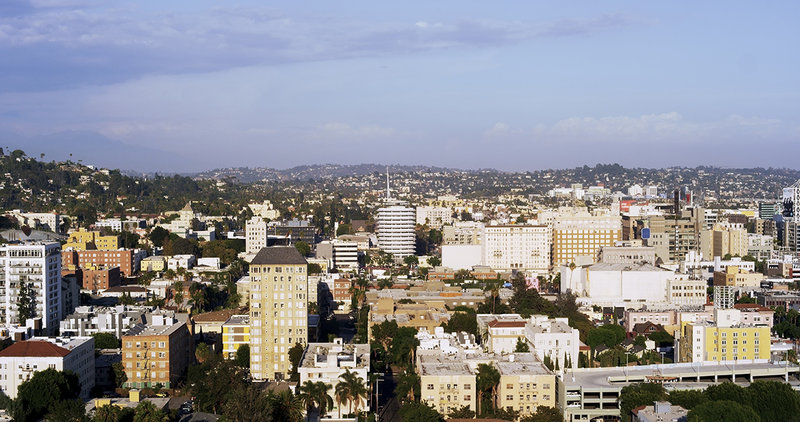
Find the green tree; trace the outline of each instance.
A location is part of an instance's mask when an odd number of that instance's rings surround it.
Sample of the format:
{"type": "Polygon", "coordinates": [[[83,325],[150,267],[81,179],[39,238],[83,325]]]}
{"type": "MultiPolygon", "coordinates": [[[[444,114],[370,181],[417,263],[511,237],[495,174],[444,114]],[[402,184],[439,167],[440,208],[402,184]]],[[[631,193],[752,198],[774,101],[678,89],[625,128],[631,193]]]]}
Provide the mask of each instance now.
{"type": "Polygon", "coordinates": [[[323,382],[313,382],[309,380],[298,387],[300,397],[309,409],[314,408],[318,409],[320,417],[324,417],[329,409],[332,409],[333,405],[333,400],[328,393],[328,385],[323,382]]]}
{"type": "Polygon", "coordinates": [[[94,339],[95,345],[94,343],[95,349],[115,349],[120,348],[121,344],[119,340],[113,334],[109,333],[100,332],[92,335],[94,339]]]}
{"type": "Polygon", "coordinates": [[[303,420],[304,405],[300,397],[293,395],[288,389],[280,392],[269,395],[269,400],[272,410],[272,418],[275,420],[291,422],[299,422],[303,420]]]}
{"type": "Polygon", "coordinates": [[[637,383],[623,387],[620,394],[620,412],[623,422],[631,421],[631,410],[639,406],[651,404],[656,401],[663,401],[668,397],[665,389],[661,384],[653,383],[637,383]]]}
{"type": "Polygon", "coordinates": [[[496,400],[497,386],[500,380],[500,373],[491,363],[487,364],[482,363],[478,365],[476,377],[476,384],[478,403],[478,415],[483,415],[485,411],[482,407],[484,398],[488,396],[492,409],[495,410],[496,406],[496,400]]]}
{"type": "Polygon", "coordinates": [[[251,385],[249,386],[235,389],[228,395],[229,399],[222,404],[221,413],[226,421],[235,422],[262,422],[281,421],[284,419],[278,418],[273,418],[273,410],[269,395],[260,388],[251,385]]]}
{"type": "Polygon", "coordinates": [[[134,422],[169,422],[169,417],[167,413],[159,409],[150,401],[141,401],[136,407],[134,411],[134,422]]]}
{"type": "Polygon", "coordinates": [[[163,247],[170,234],[168,230],[167,230],[162,227],[158,226],[153,228],[148,235],[149,239],[154,246],[159,247],[163,247]]]}
{"type": "Polygon", "coordinates": [[[519,422],[563,422],[564,418],[563,413],[557,408],[550,407],[546,406],[538,406],[535,413],[531,415],[521,418],[519,422]]]}
{"type": "Polygon", "coordinates": [[[515,352],[518,353],[526,353],[530,352],[530,350],[529,346],[526,341],[525,342],[521,336],[517,341],[515,348],[515,352]]]}
{"type": "Polygon", "coordinates": [[[59,371],[49,368],[43,371],[35,372],[30,380],[24,382],[19,386],[17,396],[13,404],[11,413],[15,421],[22,422],[34,421],[39,419],[52,409],[54,405],[61,401],[77,399],[80,392],[79,379],[74,373],[67,371],[59,371]]]}
{"type": "Polygon", "coordinates": [[[444,417],[436,411],[434,407],[426,403],[408,402],[401,406],[399,413],[403,422],[444,422],[444,417]]]}
{"type": "Polygon", "coordinates": [[[133,422],[134,410],[129,408],[121,408],[117,406],[108,404],[100,407],[96,409],[92,422],[133,422]]]}
{"type": "Polygon", "coordinates": [[[678,405],[688,410],[692,409],[708,400],[703,391],[699,390],[674,390],[669,393],[668,401],[674,405],[678,405]]]}
{"type": "Polygon", "coordinates": [[[688,422],[760,422],[762,419],[752,408],[734,401],[726,400],[711,401],[700,404],[689,412],[688,417],[688,422]]]}
{"type": "Polygon", "coordinates": [[[750,405],[763,420],[768,421],[787,421],[796,418],[800,415],[800,395],[788,384],[782,382],[772,381],[756,381],[746,388],[750,397],[750,405]]]}
{"type": "Polygon", "coordinates": [[[89,419],[85,412],[85,405],[83,401],[79,399],[72,400],[65,400],[54,403],[45,417],[46,421],[61,422],[89,422],[89,419]]]}
{"type": "Polygon", "coordinates": [[[339,376],[341,381],[335,385],[335,396],[340,399],[345,399],[350,405],[350,413],[355,412],[357,416],[360,412],[361,400],[366,398],[367,390],[363,379],[357,375],[357,373],[349,371],[349,369],[345,369],[347,371],[339,376]]]}
{"type": "Polygon", "coordinates": [[[299,241],[295,243],[295,247],[301,255],[305,256],[309,256],[311,253],[311,249],[308,243],[307,243],[303,241],[299,241]]]}
{"type": "Polygon", "coordinates": [[[238,347],[235,357],[235,362],[239,367],[244,368],[249,368],[250,364],[250,349],[249,344],[243,344],[238,347]]]}
{"type": "Polygon", "coordinates": [[[454,312],[447,323],[442,323],[446,332],[451,333],[459,332],[463,331],[477,336],[478,332],[477,315],[475,312],[470,310],[472,312],[454,312]]]}
{"type": "Polygon", "coordinates": [[[411,401],[417,401],[418,397],[421,393],[420,384],[420,376],[411,371],[405,371],[396,379],[395,394],[402,402],[411,401]]]}
{"type": "Polygon", "coordinates": [[[308,264],[308,274],[318,274],[322,273],[322,268],[319,264],[315,263],[312,263],[308,264]]]}
{"type": "Polygon", "coordinates": [[[288,354],[291,366],[290,381],[299,381],[299,374],[298,369],[301,363],[301,361],[305,348],[301,343],[296,343],[293,347],[289,349],[288,354]]]}
{"type": "Polygon", "coordinates": [[[35,310],[35,293],[28,282],[20,282],[18,297],[17,307],[19,323],[23,326],[27,320],[27,319],[36,317],[35,310]]]}
{"type": "MultiPolygon", "coordinates": [[[[194,404],[197,410],[202,412],[219,413],[223,410],[225,404],[234,400],[234,396],[247,387],[245,370],[230,360],[223,360],[215,354],[211,359],[199,365],[189,366],[186,383],[190,392],[195,398],[194,404]]],[[[257,398],[247,396],[251,401],[258,402],[257,398]]]]}
{"type": "Polygon", "coordinates": [[[419,261],[418,257],[415,255],[411,255],[404,257],[404,262],[406,266],[411,267],[417,265],[418,265],[419,261]]]}
{"type": "Polygon", "coordinates": [[[117,387],[122,388],[127,380],[127,375],[121,362],[117,362],[112,364],[112,368],[114,373],[115,379],[115,383],[117,387]]]}
{"type": "Polygon", "coordinates": [[[476,417],[475,411],[471,410],[469,406],[463,406],[463,407],[453,410],[448,416],[449,419],[454,419],[458,418],[465,419],[472,419],[476,417]]]}
{"type": "Polygon", "coordinates": [[[195,353],[195,357],[198,363],[202,363],[208,360],[213,355],[213,351],[210,348],[207,343],[199,343],[196,347],[195,353]]]}
{"type": "Polygon", "coordinates": [[[427,261],[430,266],[435,267],[441,265],[441,260],[440,258],[436,256],[431,256],[433,257],[429,257],[427,261]]]}

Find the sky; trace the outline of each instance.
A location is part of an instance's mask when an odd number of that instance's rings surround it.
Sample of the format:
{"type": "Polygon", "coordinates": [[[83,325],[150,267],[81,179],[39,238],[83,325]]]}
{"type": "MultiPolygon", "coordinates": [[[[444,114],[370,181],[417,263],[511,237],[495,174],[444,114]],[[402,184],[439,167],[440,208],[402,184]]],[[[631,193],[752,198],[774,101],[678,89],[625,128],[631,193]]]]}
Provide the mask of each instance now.
{"type": "Polygon", "coordinates": [[[800,2],[504,1],[231,1],[1,0],[0,5],[0,148],[22,147],[29,155],[59,160],[72,153],[74,159],[122,169],[183,172],[238,166],[286,168],[303,164],[338,163],[418,164],[460,168],[492,168],[517,171],[611,163],[640,167],[695,166],[800,168],[800,24],[800,2]]]}

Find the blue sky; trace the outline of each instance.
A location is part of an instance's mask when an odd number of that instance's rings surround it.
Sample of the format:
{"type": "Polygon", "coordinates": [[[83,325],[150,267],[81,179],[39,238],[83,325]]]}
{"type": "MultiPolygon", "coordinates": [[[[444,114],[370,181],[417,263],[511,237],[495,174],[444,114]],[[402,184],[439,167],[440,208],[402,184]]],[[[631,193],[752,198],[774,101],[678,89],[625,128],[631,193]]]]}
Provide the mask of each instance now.
{"type": "Polygon", "coordinates": [[[42,152],[55,159],[70,148],[87,161],[115,167],[144,170],[187,171],[230,166],[288,167],[308,163],[391,163],[522,170],[617,162],[627,166],[659,167],[673,165],[766,166],[799,168],[800,135],[799,2],[713,2],[359,1],[236,1],[3,0],[0,4],[0,146],[27,146],[31,155],[42,152]]]}

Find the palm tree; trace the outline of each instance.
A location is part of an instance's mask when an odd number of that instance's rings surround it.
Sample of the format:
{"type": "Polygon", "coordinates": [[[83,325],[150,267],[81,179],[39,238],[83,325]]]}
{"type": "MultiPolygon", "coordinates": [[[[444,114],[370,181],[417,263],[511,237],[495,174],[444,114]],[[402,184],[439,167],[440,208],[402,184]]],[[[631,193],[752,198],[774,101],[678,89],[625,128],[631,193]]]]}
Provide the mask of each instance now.
{"type": "Polygon", "coordinates": [[[500,375],[497,369],[491,364],[479,364],[476,379],[476,386],[478,393],[478,415],[482,415],[481,408],[483,396],[487,390],[490,390],[492,407],[494,410],[496,406],[496,401],[497,385],[500,380],[500,375]]]}
{"type": "Polygon", "coordinates": [[[298,395],[305,405],[308,413],[310,413],[310,410],[315,407],[319,409],[319,416],[323,417],[326,413],[328,409],[333,407],[333,401],[328,392],[328,385],[323,382],[313,382],[308,380],[298,388],[299,393],[298,395]]]}
{"type": "Polygon", "coordinates": [[[342,380],[335,386],[335,394],[338,400],[342,402],[348,402],[350,405],[350,414],[354,410],[357,415],[360,411],[360,407],[362,398],[366,398],[367,392],[366,386],[363,379],[353,372],[348,369],[338,377],[342,380]]]}
{"type": "Polygon", "coordinates": [[[272,408],[273,419],[290,422],[299,422],[303,420],[304,405],[300,397],[293,395],[289,390],[285,390],[278,393],[270,394],[268,399],[271,404],[272,408]]]}

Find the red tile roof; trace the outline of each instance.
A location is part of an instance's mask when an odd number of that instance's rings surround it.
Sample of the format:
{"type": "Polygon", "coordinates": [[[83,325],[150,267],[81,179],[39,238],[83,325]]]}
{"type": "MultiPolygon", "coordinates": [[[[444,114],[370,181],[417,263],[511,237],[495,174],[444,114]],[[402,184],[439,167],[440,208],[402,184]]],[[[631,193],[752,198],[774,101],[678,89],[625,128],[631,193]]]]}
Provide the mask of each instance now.
{"type": "Polygon", "coordinates": [[[32,340],[30,341],[23,341],[17,342],[0,352],[0,357],[66,357],[70,352],[69,350],[46,341],[40,341],[32,340]]]}

